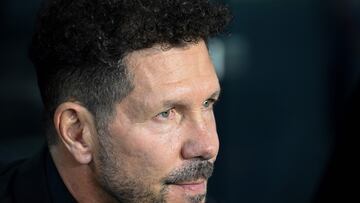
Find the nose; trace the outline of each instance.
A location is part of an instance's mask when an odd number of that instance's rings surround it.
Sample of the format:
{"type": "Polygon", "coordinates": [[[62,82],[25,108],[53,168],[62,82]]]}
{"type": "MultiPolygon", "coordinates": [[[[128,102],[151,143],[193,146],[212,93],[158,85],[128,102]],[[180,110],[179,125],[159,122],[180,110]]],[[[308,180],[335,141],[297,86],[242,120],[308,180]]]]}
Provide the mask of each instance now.
{"type": "Polygon", "coordinates": [[[208,160],[216,158],[219,148],[219,143],[218,136],[216,130],[216,126],[214,118],[207,121],[204,119],[197,119],[189,122],[187,129],[187,138],[182,147],[181,153],[184,159],[191,159],[198,158],[202,160],[208,160]]]}

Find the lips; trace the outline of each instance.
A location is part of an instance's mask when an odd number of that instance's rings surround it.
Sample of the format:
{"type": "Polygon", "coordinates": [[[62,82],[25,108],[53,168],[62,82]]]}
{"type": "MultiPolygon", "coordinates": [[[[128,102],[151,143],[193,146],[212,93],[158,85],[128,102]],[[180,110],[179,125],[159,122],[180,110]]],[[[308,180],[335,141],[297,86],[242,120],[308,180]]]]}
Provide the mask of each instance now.
{"type": "Polygon", "coordinates": [[[201,181],[196,181],[188,182],[178,183],[174,184],[174,185],[179,187],[186,191],[189,191],[199,193],[205,192],[206,188],[206,184],[204,180],[199,180],[201,181]]]}

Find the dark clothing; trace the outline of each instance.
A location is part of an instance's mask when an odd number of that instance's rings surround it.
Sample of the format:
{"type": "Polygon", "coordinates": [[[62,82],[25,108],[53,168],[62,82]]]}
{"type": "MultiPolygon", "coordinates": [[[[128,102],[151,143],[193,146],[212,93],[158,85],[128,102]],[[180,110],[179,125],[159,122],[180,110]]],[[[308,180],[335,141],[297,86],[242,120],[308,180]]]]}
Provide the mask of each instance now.
{"type": "Polygon", "coordinates": [[[44,148],[41,152],[28,159],[16,161],[9,165],[5,166],[0,166],[0,203],[72,203],[76,202],[67,189],[62,180],[55,166],[47,148],[44,148]]]}

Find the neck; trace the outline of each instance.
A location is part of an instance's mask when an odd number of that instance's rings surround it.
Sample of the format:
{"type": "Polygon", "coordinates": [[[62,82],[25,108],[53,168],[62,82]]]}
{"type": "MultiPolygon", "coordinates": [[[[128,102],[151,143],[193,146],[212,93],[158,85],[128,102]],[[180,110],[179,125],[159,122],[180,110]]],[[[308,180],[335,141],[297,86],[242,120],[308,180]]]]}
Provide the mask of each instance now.
{"type": "Polygon", "coordinates": [[[60,143],[55,146],[50,146],[50,153],[57,169],[65,185],[73,197],[80,203],[94,203],[105,202],[107,203],[116,202],[99,184],[95,177],[96,177],[94,171],[88,164],[81,164],[74,159],[64,146],[63,147],[60,143]]]}

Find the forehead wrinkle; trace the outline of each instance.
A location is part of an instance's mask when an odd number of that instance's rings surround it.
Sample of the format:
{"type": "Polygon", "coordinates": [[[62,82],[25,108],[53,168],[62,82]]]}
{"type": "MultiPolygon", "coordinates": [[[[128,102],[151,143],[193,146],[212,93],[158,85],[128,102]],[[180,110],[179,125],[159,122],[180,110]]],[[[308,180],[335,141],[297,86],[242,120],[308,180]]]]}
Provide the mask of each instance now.
{"type": "MultiPolygon", "coordinates": [[[[197,95],[205,97],[201,99],[206,99],[217,96],[211,95],[215,92],[219,91],[220,87],[217,79],[216,74],[202,74],[196,77],[176,78],[172,81],[157,81],[157,84],[152,84],[149,79],[150,85],[145,89],[139,88],[137,94],[141,94],[144,99],[141,101],[146,102],[148,108],[152,107],[156,103],[162,102],[158,105],[167,106],[162,104],[164,100],[175,101],[178,103],[185,103],[185,101],[180,101],[187,97],[189,99],[197,95]],[[205,81],[200,84],[199,85],[198,81],[205,81]],[[217,80],[214,86],[213,81],[217,80]],[[164,94],[160,93],[164,91],[164,94]],[[153,92],[155,94],[149,94],[153,92]],[[159,89],[161,91],[159,94],[159,89]]],[[[168,104],[172,102],[166,102],[168,104]]]]}
{"type": "MultiPolygon", "coordinates": [[[[219,95],[220,87],[218,86],[212,86],[211,83],[201,84],[203,85],[198,85],[195,81],[185,82],[181,82],[175,83],[171,83],[171,85],[175,85],[177,86],[176,91],[168,91],[169,93],[162,98],[160,100],[162,105],[165,106],[179,105],[184,106],[193,104],[190,102],[195,98],[193,97],[198,97],[200,103],[207,99],[217,97],[218,93],[219,95]]],[[[166,83],[165,87],[170,85],[170,84],[166,83]]]]}
{"type": "MultiPolygon", "coordinates": [[[[198,81],[209,81],[212,79],[218,80],[216,79],[213,74],[209,74],[205,75],[202,71],[198,70],[198,68],[183,68],[180,66],[174,70],[170,70],[166,69],[163,71],[156,72],[158,71],[154,69],[144,69],[141,79],[137,77],[138,86],[142,88],[142,91],[147,92],[151,92],[156,91],[160,87],[170,87],[178,89],[182,86],[196,87],[199,86],[198,81]],[[186,73],[191,69],[191,71],[197,70],[197,72],[186,73]],[[166,80],[161,80],[162,78],[166,78],[166,80]],[[146,87],[146,89],[143,88],[146,87]]],[[[207,86],[209,85],[211,84],[207,84],[207,86]]],[[[200,84],[203,85],[205,84],[200,84]]]]}
{"type": "MultiPolygon", "coordinates": [[[[212,61],[206,48],[205,52],[196,47],[193,49],[190,48],[195,45],[190,45],[186,47],[175,47],[168,50],[160,50],[155,46],[154,48],[150,48],[133,52],[127,56],[127,61],[133,72],[143,72],[142,76],[146,75],[146,78],[142,77],[140,81],[146,82],[153,81],[159,81],[159,74],[163,75],[167,75],[168,80],[173,76],[178,79],[179,72],[186,71],[198,71],[194,74],[202,74],[201,73],[201,69],[195,67],[212,66],[214,64],[205,64],[212,61]],[[185,54],[186,55],[193,60],[183,60],[185,54]],[[205,57],[199,56],[203,53],[207,53],[205,57]],[[169,68],[171,67],[178,67],[176,68],[169,68]],[[195,68],[187,68],[189,67],[193,67],[195,68]],[[154,65],[154,61],[156,62],[154,65]]],[[[195,73],[193,72],[191,74],[195,73]]]]}

